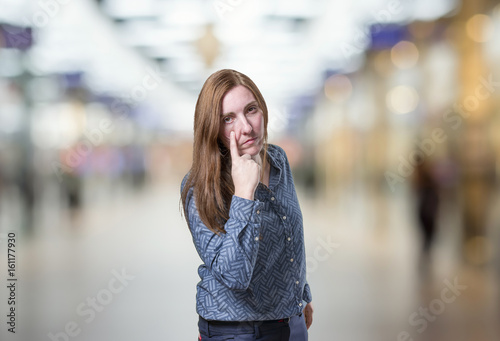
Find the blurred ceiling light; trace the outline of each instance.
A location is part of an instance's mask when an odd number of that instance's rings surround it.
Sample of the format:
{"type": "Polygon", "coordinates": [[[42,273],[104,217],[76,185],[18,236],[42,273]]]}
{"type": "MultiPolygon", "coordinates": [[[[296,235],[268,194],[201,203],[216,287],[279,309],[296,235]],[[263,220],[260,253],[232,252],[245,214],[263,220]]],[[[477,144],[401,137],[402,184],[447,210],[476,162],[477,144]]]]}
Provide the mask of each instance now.
{"type": "Polygon", "coordinates": [[[387,94],[386,99],[386,103],[390,110],[396,113],[401,114],[405,114],[413,111],[417,107],[419,100],[418,94],[414,88],[409,86],[402,85],[392,88],[387,94]]]}
{"type": "Polygon", "coordinates": [[[200,1],[185,1],[183,2],[179,1],[175,2],[171,1],[162,1],[158,3],[159,11],[159,21],[163,24],[170,27],[182,27],[202,25],[208,23],[210,20],[210,16],[205,12],[209,4],[204,4],[200,1]]]}
{"type": "Polygon", "coordinates": [[[391,50],[391,60],[398,68],[403,69],[407,69],[415,66],[417,62],[419,57],[419,53],[417,48],[414,43],[407,41],[401,41],[395,45],[391,50]]]}
{"type": "Polygon", "coordinates": [[[236,1],[213,1],[212,9],[216,19],[218,22],[226,24],[235,25],[239,28],[239,26],[245,26],[255,28],[260,23],[263,18],[263,13],[266,13],[266,3],[263,1],[236,1]]]}
{"type": "Polygon", "coordinates": [[[36,7],[36,2],[29,0],[0,0],[0,9],[1,7],[0,16],[0,22],[4,23],[17,24],[26,24],[26,16],[32,12],[36,7]]]}
{"type": "Polygon", "coordinates": [[[493,35],[494,31],[494,26],[492,21],[490,17],[486,15],[482,14],[476,14],[469,19],[466,24],[466,30],[467,34],[470,38],[476,42],[485,42],[491,39],[493,35]]]}
{"type": "MultiPolygon", "coordinates": [[[[411,16],[416,19],[429,21],[437,19],[442,16],[449,15],[459,7],[459,1],[455,0],[418,0],[420,1],[408,2],[401,2],[406,6],[410,7],[411,12],[411,16]]],[[[397,4],[401,1],[396,1],[397,4]]]]}
{"type": "Polygon", "coordinates": [[[325,82],[324,89],[325,94],[327,98],[334,102],[340,103],[346,101],[350,96],[352,92],[352,84],[350,80],[347,76],[341,74],[337,74],[329,77],[325,82]]]}
{"type": "Polygon", "coordinates": [[[144,0],[140,1],[128,0],[105,0],[102,6],[105,12],[112,17],[117,18],[149,17],[157,15],[155,6],[156,2],[153,0],[144,0]]]}
{"type": "MultiPolygon", "coordinates": [[[[280,0],[274,1],[267,2],[269,7],[269,11],[274,15],[278,16],[294,18],[309,18],[313,17],[317,15],[319,10],[319,6],[311,6],[310,1],[304,0],[280,0]]],[[[230,3],[233,1],[227,1],[230,3]]]]}

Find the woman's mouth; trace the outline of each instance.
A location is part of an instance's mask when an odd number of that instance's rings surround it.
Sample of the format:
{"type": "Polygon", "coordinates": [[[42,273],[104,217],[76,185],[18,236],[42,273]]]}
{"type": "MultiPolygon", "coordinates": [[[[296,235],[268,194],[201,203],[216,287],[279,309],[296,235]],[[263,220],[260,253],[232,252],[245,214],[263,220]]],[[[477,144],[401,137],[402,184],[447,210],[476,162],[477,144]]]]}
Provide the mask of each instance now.
{"type": "Polygon", "coordinates": [[[244,142],[243,145],[252,144],[254,141],[255,143],[256,138],[251,138],[253,139],[250,139],[244,142]]]}

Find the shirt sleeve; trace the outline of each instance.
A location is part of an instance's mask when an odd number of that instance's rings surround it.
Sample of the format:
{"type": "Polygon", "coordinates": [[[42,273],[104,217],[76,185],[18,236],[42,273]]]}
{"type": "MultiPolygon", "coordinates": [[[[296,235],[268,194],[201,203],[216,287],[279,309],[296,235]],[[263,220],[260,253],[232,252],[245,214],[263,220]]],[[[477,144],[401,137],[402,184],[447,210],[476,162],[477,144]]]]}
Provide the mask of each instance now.
{"type": "Polygon", "coordinates": [[[227,233],[218,235],[209,230],[199,217],[195,202],[192,187],[186,199],[187,205],[187,215],[189,226],[197,252],[204,263],[218,281],[229,288],[235,290],[246,290],[251,280],[259,248],[259,237],[261,225],[261,218],[260,211],[263,207],[263,203],[257,200],[250,200],[233,195],[230,207],[229,216],[224,228],[227,233]]]}

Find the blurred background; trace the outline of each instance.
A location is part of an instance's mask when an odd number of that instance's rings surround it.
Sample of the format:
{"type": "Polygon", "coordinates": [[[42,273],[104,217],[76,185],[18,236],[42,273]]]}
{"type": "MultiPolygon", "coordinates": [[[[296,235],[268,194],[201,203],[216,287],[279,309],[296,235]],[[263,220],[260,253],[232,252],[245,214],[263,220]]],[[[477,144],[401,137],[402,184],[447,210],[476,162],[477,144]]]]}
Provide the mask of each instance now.
{"type": "Polygon", "coordinates": [[[312,0],[141,0],[0,0],[0,331],[2,340],[194,340],[198,337],[195,298],[199,260],[180,210],[180,183],[191,162],[194,105],[204,80],[217,69],[232,68],[247,74],[260,87],[269,107],[269,141],[284,147],[292,167],[304,218],[308,274],[315,312],[309,340],[459,340],[470,341],[499,340],[500,226],[500,63],[500,6],[494,0],[312,0]],[[7,252],[9,232],[16,234],[16,334],[8,332],[9,297],[7,252]]]}

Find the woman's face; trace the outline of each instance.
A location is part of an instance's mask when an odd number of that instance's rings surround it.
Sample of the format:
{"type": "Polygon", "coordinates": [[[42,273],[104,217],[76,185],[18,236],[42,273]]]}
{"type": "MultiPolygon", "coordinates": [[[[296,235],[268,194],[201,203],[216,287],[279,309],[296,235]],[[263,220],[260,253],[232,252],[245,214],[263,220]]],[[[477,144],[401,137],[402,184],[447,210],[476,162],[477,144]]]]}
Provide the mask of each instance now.
{"type": "Polygon", "coordinates": [[[240,155],[246,154],[255,155],[259,153],[263,146],[264,130],[264,124],[263,113],[251,91],[244,86],[238,85],[225,94],[222,100],[222,106],[221,123],[219,133],[219,138],[229,150],[230,138],[230,132],[234,130],[237,145],[240,155]]]}

